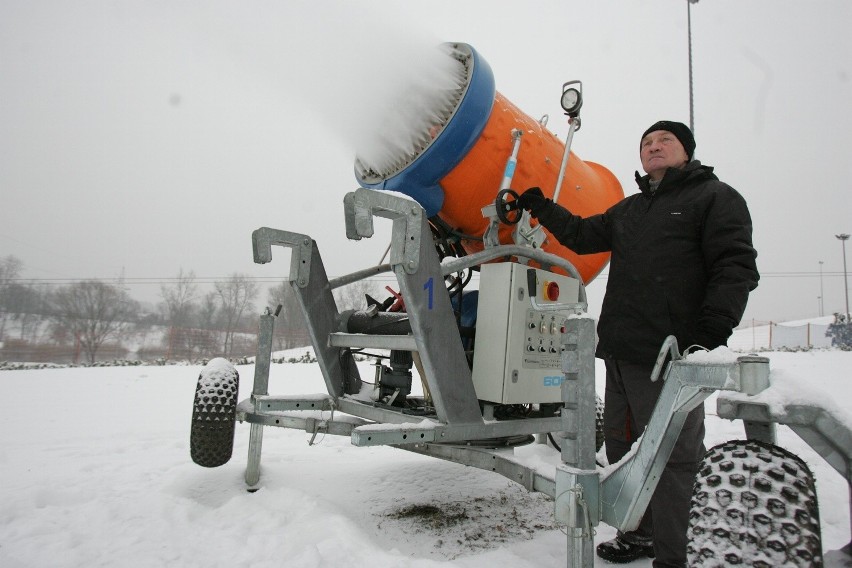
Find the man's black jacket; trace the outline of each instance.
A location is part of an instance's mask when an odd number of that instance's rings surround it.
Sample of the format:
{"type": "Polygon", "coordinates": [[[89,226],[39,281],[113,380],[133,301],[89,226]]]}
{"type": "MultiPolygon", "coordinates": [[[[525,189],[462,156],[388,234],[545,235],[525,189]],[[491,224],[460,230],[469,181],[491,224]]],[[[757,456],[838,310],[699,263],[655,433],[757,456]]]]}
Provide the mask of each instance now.
{"type": "Polygon", "coordinates": [[[602,214],[586,218],[576,216],[550,200],[534,214],[559,242],[580,254],[611,251],[609,275],[598,327],[597,356],[644,363],[653,363],[667,335],[676,335],[681,351],[695,344],[711,349],[724,344],[743,315],[749,293],[757,286],[759,275],[756,266],[756,252],[752,245],[752,224],[746,202],[738,192],[717,178],[711,168],[693,160],[682,169],[669,168],[655,192],[650,191],[648,176],[636,176],[641,192],[627,197],[602,214]]]}

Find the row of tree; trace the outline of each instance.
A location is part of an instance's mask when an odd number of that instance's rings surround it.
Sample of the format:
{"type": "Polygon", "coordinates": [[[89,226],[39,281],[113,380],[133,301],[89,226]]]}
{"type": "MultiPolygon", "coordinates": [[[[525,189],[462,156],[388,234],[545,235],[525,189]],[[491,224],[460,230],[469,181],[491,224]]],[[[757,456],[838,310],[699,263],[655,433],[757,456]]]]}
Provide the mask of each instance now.
{"type": "MultiPolygon", "coordinates": [[[[0,360],[13,344],[72,345],[75,355],[83,356],[91,365],[110,340],[115,342],[130,331],[159,326],[164,330],[160,357],[170,360],[197,360],[217,355],[232,357],[253,354],[256,343],[256,301],[260,293],[257,283],[246,275],[237,273],[213,284],[212,290],[202,292],[193,272],[181,270],[171,284],[162,284],[160,291],[161,301],[154,312],[143,310],[140,303],[131,298],[120,281],[85,280],[57,287],[21,280],[24,263],[14,255],[0,259],[0,360]],[[9,333],[14,328],[14,337],[9,333]]],[[[283,282],[268,291],[268,306],[283,306],[276,327],[276,348],[283,349],[309,344],[308,333],[289,283],[283,282]]],[[[365,281],[335,292],[341,309],[363,305],[363,295],[376,286],[365,281]]]]}

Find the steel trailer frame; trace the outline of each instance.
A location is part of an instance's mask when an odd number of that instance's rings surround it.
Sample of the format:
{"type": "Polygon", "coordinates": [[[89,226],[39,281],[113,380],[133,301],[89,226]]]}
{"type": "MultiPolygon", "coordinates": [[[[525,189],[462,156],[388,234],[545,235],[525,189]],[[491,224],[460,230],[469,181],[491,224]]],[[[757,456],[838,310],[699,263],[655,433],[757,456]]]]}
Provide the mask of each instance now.
{"type": "Polygon", "coordinates": [[[784,416],[773,416],[748,402],[748,397],[769,387],[769,362],[765,357],[747,356],[705,363],[681,358],[673,337],[663,346],[655,374],[666,382],[641,443],[620,462],[602,472],[595,465],[595,392],[594,369],[595,321],[585,314],[585,290],[574,267],[565,260],[530,246],[500,245],[441,265],[422,206],[393,194],[360,188],[344,196],[347,237],[356,240],[372,237],[375,216],[393,221],[389,263],[329,280],[316,243],[310,236],[263,227],[252,234],[255,263],[271,262],[273,244],[291,250],[289,281],[299,303],[328,392],[304,396],[272,396],[268,391],[275,314],[268,312],[260,316],[258,347],[252,395],[237,405],[237,420],[251,424],[245,483],[251,488],[259,483],[263,428],[270,426],[349,436],[354,446],[385,445],[490,471],[553,498],[555,519],[567,527],[568,567],[592,567],[594,562],[593,527],[602,521],[622,531],[637,527],[688,412],[718,390],[742,393],[719,399],[720,417],[744,418],[749,436],[771,438],[773,422],[788,423],[850,480],[850,434],[810,409],[784,416]],[[567,330],[562,336],[562,408],[560,416],[499,421],[477,399],[448,295],[443,293],[444,276],[497,258],[510,256],[562,268],[581,282],[579,302],[569,307],[578,315],[567,320],[567,330]],[[356,398],[360,385],[351,348],[376,348],[411,351],[434,404],[434,416],[412,416],[356,398]],[[332,289],[390,270],[396,276],[411,324],[411,335],[373,335],[346,332],[346,317],[336,309],[332,289]],[[489,440],[552,433],[561,440],[561,463],[551,472],[538,471],[514,459],[512,448],[487,445],[489,440]],[[663,368],[662,361],[670,354],[670,362],[663,368]]]}

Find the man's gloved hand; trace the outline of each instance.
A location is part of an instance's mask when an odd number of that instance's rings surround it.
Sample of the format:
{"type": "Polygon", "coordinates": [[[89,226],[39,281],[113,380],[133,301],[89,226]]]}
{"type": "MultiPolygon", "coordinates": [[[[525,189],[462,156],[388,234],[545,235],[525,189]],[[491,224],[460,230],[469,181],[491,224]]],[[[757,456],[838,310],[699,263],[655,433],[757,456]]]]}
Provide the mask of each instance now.
{"type": "Polygon", "coordinates": [[[544,210],[550,202],[552,201],[544,197],[542,190],[538,187],[531,187],[518,197],[518,207],[529,211],[532,216],[537,218],[540,213],[544,210]]]}
{"type": "Polygon", "coordinates": [[[731,327],[712,318],[702,316],[699,320],[694,339],[695,343],[709,350],[713,350],[717,347],[725,345],[732,332],[731,327]]]}

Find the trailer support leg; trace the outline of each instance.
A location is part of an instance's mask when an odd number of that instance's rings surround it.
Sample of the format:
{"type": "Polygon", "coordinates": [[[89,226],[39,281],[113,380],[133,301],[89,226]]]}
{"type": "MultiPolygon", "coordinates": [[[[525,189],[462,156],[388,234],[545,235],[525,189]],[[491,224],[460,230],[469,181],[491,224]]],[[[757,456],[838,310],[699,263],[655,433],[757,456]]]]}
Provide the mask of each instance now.
{"type": "Polygon", "coordinates": [[[260,478],[260,463],[263,432],[263,426],[260,424],[251,424],[250,429],[249,445],[247,466],[245,474],[245,482],[249,487],[249,491],[255,490],[260,478]]]}
{"type": "MultiPolygon", "coordinates": [[[[256,397],[268,395],[269,372],[271,363],[272,342],[275,316],[268,310],[259,318],[258,341],[252,397],[256,411],[260,410],[256,397]]],[[[263,424],[251,423],[247,466],[245,474],[245,479],[250,491],[258,484],[260,476],[260,466],[263,432],[263,424]]]]}
{"type": "Polygon", "coordinates": [[[564,380],[561,386],[564,406],[562,412],[562,431],[557,434],[561,439],[562,463],[556,468],[555,515],[557,520],[567,525],[567,568],[591,568],[594,563],[594,527],[600,522],[598,511],[600,478],[595,465],[596,418],[594,352],[595,327],[592,318],[572,318],[567,320],[562,342],[562,368],[564,380]]]}

